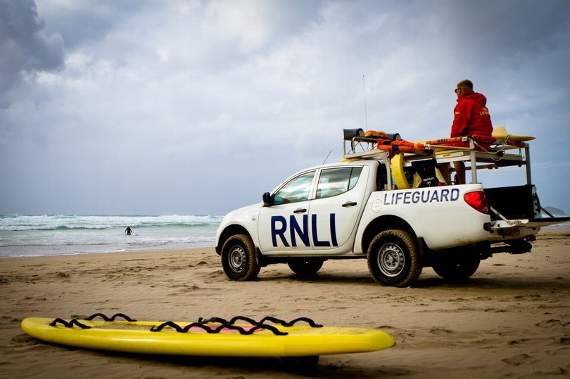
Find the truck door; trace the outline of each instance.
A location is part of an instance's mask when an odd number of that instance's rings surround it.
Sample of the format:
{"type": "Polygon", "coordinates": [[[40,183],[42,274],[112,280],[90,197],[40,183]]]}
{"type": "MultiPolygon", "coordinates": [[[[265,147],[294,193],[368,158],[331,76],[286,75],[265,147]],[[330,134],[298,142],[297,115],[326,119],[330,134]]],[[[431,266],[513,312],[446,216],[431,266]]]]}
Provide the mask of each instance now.
{"type": "Polygon", "coordinates": [[[274,192],[274,202],[272,206],[261,207],[258,223],[259,239],[260,247],[264,253],[279,253],[306,250],[310,249],[310,227],[309,220],[310,196],[313,190],[316,170],[313,170],[300,174],[290,180],[274,192]]]}
{"type": "Polygon", "coordinates": [[[311,240],[313,249],[328,250],[340,250],[345,251],[350,250],[353,246],[342,246],[349,242],[351,235],[356,229],[359,216],[364,205],[364,195],[366,191],[367,179],[369,168],[360,166],[344,166],[342,167],[324,168],[320,172],[317,184],[315,199],[311,201],[310,214],[313,234],[311,240]]]}

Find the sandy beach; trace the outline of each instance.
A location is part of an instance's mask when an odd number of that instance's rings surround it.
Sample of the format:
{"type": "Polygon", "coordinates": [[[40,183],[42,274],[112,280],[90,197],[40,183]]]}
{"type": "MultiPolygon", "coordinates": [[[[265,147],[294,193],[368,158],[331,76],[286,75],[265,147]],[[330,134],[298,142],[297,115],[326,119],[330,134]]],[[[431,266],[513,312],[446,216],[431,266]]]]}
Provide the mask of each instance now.
{"type": "Polygon", "coordinates": [[[462,378],[502,378],[569,377],[570,370],[570,234],[541,234],[531,254],[518,255],[499,254],[484,262],[471,280],[461,284],[447,284],[429,268],[424,269],[417,287],[400,289],[379,286],[369,275],[365,260],[327,261],[317,279],[298,280],[285,264],[263,268],[257,281],[249,282],[231,282],[223,275],[218,257],[211,248],[199,249],[0,259],[0,378],[70,378],[85,377],[128,378],[161,378],[196,377],[235,378],[294,377],[300,375],[286,372],[278,359],[176,358],[109,353],[47,345],[25,335],[19,328],[20,319],[29,316],[66,317],[102,312],[108,314],[122,312],[139,319],[195,320],[200,317],[244,315],[256,318],[271,315],[287,319],[305,315],[327,325],[381,328],[396,336],[397,346],[385,351],[361,354],[322,356],[315,376],[353,378],[392,377],[429,378],[451,377],[462,378]]]}

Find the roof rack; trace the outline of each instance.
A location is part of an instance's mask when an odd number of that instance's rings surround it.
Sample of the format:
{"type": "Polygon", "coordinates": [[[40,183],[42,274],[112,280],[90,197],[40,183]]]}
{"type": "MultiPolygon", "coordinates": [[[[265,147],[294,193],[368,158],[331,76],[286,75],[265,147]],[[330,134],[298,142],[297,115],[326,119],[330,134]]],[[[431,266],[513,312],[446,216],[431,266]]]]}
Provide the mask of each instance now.
{"type": "MultiPolygon", "coordinates": [[[[343,129],[343,158],[347,160],[356,159],[388,159],[389,155],[388,152],[377,149],[376,147],[380,138],[376,137],[366,137],[363,129],[343,129]]],[[[396,133],[394,134],[386,134],[387,136],[391,136],[395,140],[400,140],[400,135],[396,133]]]]}
{"type": "MultiPolygon", "coordinates": [[[[438,163],[449,163],[462,160],[466,165],[466,170],[471,170],[471,183],[477,183],[477,169],[493,169],[511,166],[525,167],[527,184],[531,184],[530,152],[528,143],[522,142],[512,143],[508,141],[491,143],[491,148],[487,150],[482,147],[475,138],[468,136],[453,139],[454,141],[468,143],[467,147],[440,144],[439,141],[445,141],[449,139],[427,141],[418,145],[422,147],[411,153],[403,152],[406,166],[411,166],[411,162],[434,157],[438,163]]],[[[387,151],[378,149],[377,145],[381,138],[367,137],[362,129],[344,129],[343,150],[345,160],[362,159],[389,160],[391,153],[387,151]]],[[[396,141],[401,139],[399,134],[384,134],[391,137],[396,141]]]]}

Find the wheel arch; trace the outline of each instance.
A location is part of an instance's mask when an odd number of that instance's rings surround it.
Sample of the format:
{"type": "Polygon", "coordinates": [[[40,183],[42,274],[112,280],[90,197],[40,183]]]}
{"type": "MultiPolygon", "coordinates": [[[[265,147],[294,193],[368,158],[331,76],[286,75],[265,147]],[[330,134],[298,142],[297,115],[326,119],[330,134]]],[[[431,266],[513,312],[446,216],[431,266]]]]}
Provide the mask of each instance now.
{"type": "Polygon", "coordinates": [[[372,240],[377,233],[383,230],[392,229],[401,229],[410,232],[419,248],[421,245],[418,240],[417,236],[415,232],[408,222],[401,218],[397,216],[391,215],[382,215],[375,219],[370,222],[366,227],[364,231],[361,244],[362,250],[364,254],[367,254],[368,248],[372,240]]]}
{"type": "Polygon", "coordinates": [[[215,248],[216,253],[221,256],[222,248],[227,239],[233,235],[239,234],[243,234],[248,236],[252,241],[255,247],[255,243],[253,239],[251,234],[246,228],[241,225],[237,224],[233,224],[226,226],[220,235],[218,242],[215,248]]]}

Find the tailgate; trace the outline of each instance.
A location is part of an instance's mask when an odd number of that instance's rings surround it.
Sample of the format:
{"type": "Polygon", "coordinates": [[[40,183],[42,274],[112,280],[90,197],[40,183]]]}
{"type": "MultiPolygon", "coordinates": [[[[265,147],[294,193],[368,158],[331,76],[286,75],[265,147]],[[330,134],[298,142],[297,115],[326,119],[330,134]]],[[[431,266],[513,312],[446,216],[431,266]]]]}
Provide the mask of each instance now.
{"type": "Polygon", "coordinates": [[[489,206],[491,218],[490,228],[494,230],[524,228],[538,228],[554,224],[562,223],[570,221],[570,217],[554,217],[541,207],[539,199],[534,185],[525,185],[521,186],[501,187],[485,189],[485,193],[489,206]],[[542,217],[546,213],[549,217],[542,217]]]}

